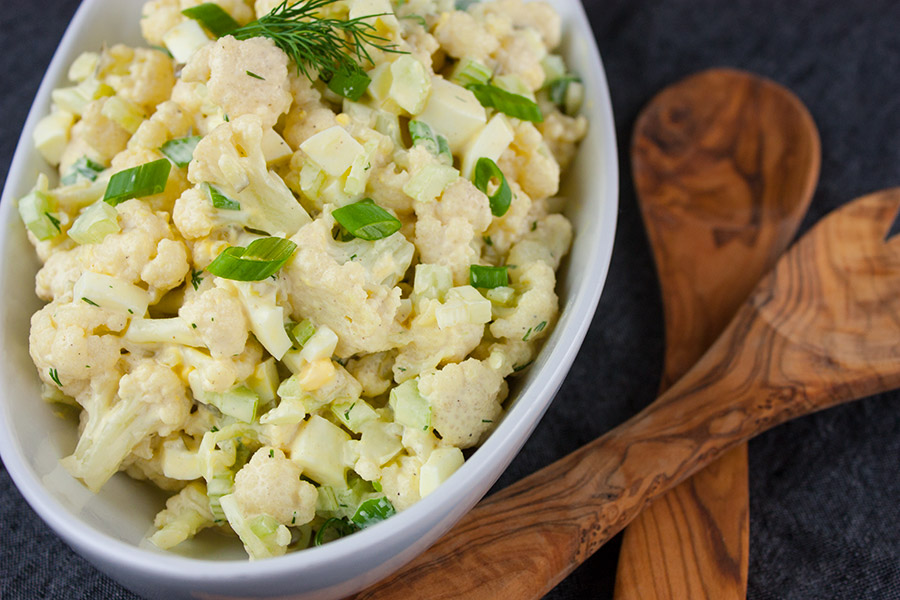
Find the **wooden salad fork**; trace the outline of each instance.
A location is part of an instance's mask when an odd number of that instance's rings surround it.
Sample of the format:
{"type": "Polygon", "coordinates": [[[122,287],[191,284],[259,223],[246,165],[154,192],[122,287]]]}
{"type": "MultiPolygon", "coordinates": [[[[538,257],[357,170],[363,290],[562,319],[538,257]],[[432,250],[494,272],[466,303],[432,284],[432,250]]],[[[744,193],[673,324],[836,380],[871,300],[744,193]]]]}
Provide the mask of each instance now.
{"type": "MultiPolygon", "coordinates": [[[[648,103],[636,121],[631,147],[632,169],[637,195],[657,269],[664,308],[666,347],[660,393],[676,382],[714,342],[763,275],[768,272],[793,238],[812,198],[820,168],[820,143],[815,123],[803,103],[788,90],[770,80],[740,70],[719,68],[702,71],[665,88],[648,103]]],[[[749,551],[749,476],[746,444],[738,446],[649,506],[626,530],[619,555],[614,600],[742,600],[746,597],[749,551]]]]}
{"type": "Polygon", "coordinates": [[[900,187],[858,198],[826,216],[778,261],[773,271],[762,280],[712,347],[686,375],[639,414],[582,448],[482,501],[435,545],[398,572],[360,594],[356,598],[507,599],[539,598],[633,519],[648,503],[737,445],[785,421],[846,402],[900,387],[900,241],[884,239],[900,208],[900,187]]]}

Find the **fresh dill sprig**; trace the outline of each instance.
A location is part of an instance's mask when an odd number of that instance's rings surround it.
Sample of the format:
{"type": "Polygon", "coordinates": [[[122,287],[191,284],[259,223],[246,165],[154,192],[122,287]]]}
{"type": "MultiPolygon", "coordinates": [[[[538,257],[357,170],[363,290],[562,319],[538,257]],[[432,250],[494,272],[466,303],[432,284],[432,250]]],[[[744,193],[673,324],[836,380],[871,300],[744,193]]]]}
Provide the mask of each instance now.
{"type": "Polygon", "coordinates": [[[367,46],[388,52],[400,52],[390,40],[377,34],[374,26],[364,20],[379,15],[372,15],[346,20],[318,17],[319,11],[338,0],[306,0],[288,7],[288,0],[282,0],[270,13],[229,33],[237,39],[244,40],[253,37],[268,37],[295,62],[299,72],[312,80],[318,75],[327,81],[337,72],[353,73],[361,71],[360,63],[364,61],[374,65],[367,46]]]}

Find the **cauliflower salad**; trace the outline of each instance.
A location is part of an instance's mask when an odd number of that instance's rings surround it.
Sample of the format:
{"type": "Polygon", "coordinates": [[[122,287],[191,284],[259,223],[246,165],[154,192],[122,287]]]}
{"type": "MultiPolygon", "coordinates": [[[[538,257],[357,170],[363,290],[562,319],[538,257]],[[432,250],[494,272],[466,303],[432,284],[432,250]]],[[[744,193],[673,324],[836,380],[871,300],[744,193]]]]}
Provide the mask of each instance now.
{"type": "Polygon", "coordinates": [[[54,89],[52,110],[35,128],[34,144],[55,173],[39,175],[33,189],[17,207],[42,265],[36,277],[36,294],[47,304],[31,318],[30,350],[47,399],[79,415],[77,445],[62,465],[94,492],[119,470],[171,492],[150,539],[159,548],[170,549],[207,528],[237,535],[252,560],[317,545],[379,522],[435,491],[500,421],[510,378],[527,367],[557,318],[556,271],[571,242],[572,228],[553,197],[588,123],[578,111],[584,89],[558,53],[561,19],[543,2],[422,0],[215,0],[151,0],[144,5],[141,26],[147,47],[112,45],[79,55],[68,71],[69,85],[54,89]]]}

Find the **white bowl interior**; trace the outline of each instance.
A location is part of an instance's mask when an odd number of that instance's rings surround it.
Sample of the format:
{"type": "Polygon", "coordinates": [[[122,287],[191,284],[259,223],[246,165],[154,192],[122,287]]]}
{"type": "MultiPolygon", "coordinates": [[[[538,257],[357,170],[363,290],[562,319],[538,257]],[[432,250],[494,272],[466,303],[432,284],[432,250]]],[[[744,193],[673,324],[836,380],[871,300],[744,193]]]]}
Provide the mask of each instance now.
{"type": "Polygon", "coordinates": [[[0,377],[5,384],[0,397],[0,453],[9,472],[29,503],[67,542],[109,574],[140,593],[170,598],[196,591],[224,596],[269,596],[318,590],[317,598],[340,597],[378,579],[422,551],[483,496],[519,450],[559,388],[589,326],[606,275],[612,249],[617,209],[618,177],[615,135],[606,81],[589,24],[578,0],[550,0],[563,17],[565,36],[562,50],[572,70],[580,74],[586,89],[584,112],[590,120],[589,132],[560,192],[572,200],[565,212],[575,226],[576,235],[571,253],[559,275],[561,317],[534,365],[513,385],[514,398],[497,430],[440,490],[390,521],[325,546],[266,561],[247,563],[238,544],[212,532],[178,548],[177,554],[163,552],[144,541],[156,513],[164,504],[165,494],[119,473],[95,496],[59,466],[59,459],[72,451],[77,437],[72,421],[60,419],[40,398],[40,387],[27,348],[30,317],[42,305],[32,292],[38,264],[15,209],[15,200],[29,192],[39,171],[51,172],[30,143],[35,124],[49,109],[51,89],[63,83],[69,63],[82,51],[98,49],[104,41],[140,44],[139,17],[142,0],[84,0],[52,61],[24,127],[0,202],[0,289],[7,290],[0,311],[0,339],[3,343],[0,377]]]}

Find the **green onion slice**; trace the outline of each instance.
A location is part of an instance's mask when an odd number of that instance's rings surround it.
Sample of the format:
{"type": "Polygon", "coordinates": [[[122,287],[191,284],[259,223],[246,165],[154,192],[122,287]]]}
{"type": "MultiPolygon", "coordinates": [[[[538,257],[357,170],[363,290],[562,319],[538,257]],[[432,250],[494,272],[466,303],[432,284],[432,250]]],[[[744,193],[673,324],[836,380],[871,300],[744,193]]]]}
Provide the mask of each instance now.
{"type": "Polygon", "coordinates": [[[508,266],[500,266],[496,267],[477,265],[470,265],[470,285],[476,288],[490,289],[509,285],[508,266]]]}
{"type": "Polygon", "coordinates": [[[292,255],[296,247],[295,243],[287,239],[276,237],[268,237],[255,240],[245,248],[237,246],[226,248],[207,266],[207,271],[219,277],[240,281],[259,281],[267,278],[279,270],[292,255]]]}
{"type": "Polygon", "coordinates": [[[382,239],[391,235],[401,228],[401,222],[387,211],[374,203],[369,197],[361,201],[336,209],[332,213],[336,221],[348,232],[353,236],[362,239],[372,241],[382,239]]]}
{"type": "Polygon", "coordinates": [[[539,106],[529,98],[503,90],[493,85],[473,83],[466,86],[467,89],[471,90],[482,105],[496,110],[512,117],[527,121],[536,122],[543,122],[543,116],[539,106]]]}
{"type": "Polygon", "coordinates": [[[360,67],[354,68],[342,68],[335,70],[328,82],[328,88],[335,93],[352,101],[358,101],[366,91],[371,79],[360,67]]]}
{"type": "Polygon", "coordinates": [[[186,167],[192,159],[194,150],[199,142],[203,138],[200,136],[188,136],[167,141],[158,149],[174,164],[180,168],[186,167]]]}
{"type": "Polygon", "coordinates": [[[95,162],[85,156],[81,156],[72,166],[67,174],[59,181],[63,185],[70,185],[76,183],[79,177],[85,178],[90,181],[95,181],[99,173],[106,169],[103,165],[95,162]]]}
{"type": "Polygon", "coordinates": [[[361,503],[356,512],[351,519],[352,522],[362,529],[375,524],[395,514],[395,509],[389,500],[385,497],[371,498],[361,503]]]}
{"type": "Polygon", "coordinates": [[[453,157],[447,140],[444,136],[435,133],[431,127],[426,123],[414,120],[409,122],[409,130],[413,145],[417,145],[422,144],[433,155],[444,158],[449,158],[449,162],[452,164],[453,157]]]}
{"type": "Polygon", "coordinates": [[[353,533],[355,529],[352,524],[345,519],[335,518],[330,518],[324,522],[317,532],[314,541],[315,546],[320,546],[328,541],[340,538],[353,533]],[[334,537],[328,536],[332,539],[325,539],[326,532],[331,529],[334,530],[334,537]]]}
{"type": "Polygon", "coordinates": [[[197,21],[206,29],[217,38],[226,35],[240,26],[234,19],[234,18],[218,5],[213,3],[203,3],[203,4],[183,10],[182,14],[197,21]]]}
{"type": "Polygon", "coordinates": [[[157,194],[164,191],[171,168],[171,164],[168,159],[164,158],[144,164],[114,174],[110,179],[105,192],[103,200],[109,204],[114,206],[126,200],[157,194]]]}
{"type": "Polygon", "coordinates": [[[485,157],[481,157],[477,162],[474,171],[474,185],[481,191],[488,195],[488,186],[491,180],[495,178],[499,180],[499,187],[493,194],[488,196],[492,214],[499,217],[504,215],[508,211],[512,198],[512,194],[511,189],[502,172],[495,162],[489,158],[485,157]]]}
{"type": "Polygon", "coordinates": [[[203,185],[213,206],[218,209],[238,211],[242,209],[240,203],[226,196],[215,186],[205,182],[203,185]]]}

